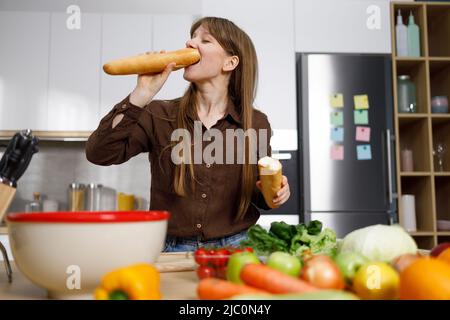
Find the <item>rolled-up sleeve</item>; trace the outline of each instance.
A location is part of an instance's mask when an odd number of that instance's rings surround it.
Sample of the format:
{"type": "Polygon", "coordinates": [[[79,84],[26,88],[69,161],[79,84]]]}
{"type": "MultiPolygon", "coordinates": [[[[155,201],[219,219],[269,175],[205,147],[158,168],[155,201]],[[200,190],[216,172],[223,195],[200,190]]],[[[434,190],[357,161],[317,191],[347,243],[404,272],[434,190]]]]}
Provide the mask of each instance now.
{"type": "Polygon", "coordinates": [[[146,109],[151,105],[148,105],[143,108],[138,107],[130,103],[128,96],[114,107],[100,122],[98,127],[90,136],[87,142],[85,151],[87,160],[98,165],[105,165],[119,164],[125,162],[134,156],[143,152],[150,152],[152,147],[152,135],[154,126],[153,123],[152,114],[146,109]],[[112,127],[113,119],[120,114],[124,114],[123,119],[114,128],[112,127]]]}

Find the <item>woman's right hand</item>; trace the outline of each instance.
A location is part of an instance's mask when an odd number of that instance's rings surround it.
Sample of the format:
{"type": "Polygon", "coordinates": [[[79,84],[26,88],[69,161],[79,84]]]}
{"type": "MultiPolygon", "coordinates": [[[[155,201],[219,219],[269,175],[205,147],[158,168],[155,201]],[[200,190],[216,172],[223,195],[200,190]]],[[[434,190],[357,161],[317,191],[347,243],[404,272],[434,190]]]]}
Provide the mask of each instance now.
{"type": "MultiPolygon", "coordinates": [[[[130,103],[140,107],[143,107],[152,101],[153,97],[158,93],[168,78],[173,69],[177,63],[173,62],[166,66],[163,72],[156,74],[146,74],[138,75],[137,84],[134,90],[130,95],[130,103]]],[[[160,51],[160,53],[164,53],[166,51],[160,51]]],[[[151,52],[146,52],[146,54],[151,54],[151,52]]]]}

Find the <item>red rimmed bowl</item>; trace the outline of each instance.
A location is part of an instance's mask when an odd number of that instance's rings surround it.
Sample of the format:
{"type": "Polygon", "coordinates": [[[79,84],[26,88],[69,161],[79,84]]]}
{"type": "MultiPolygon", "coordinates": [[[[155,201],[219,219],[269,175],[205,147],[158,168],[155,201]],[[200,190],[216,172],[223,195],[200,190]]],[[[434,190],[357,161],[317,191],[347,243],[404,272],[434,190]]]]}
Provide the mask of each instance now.
{"type": "Polygon", "coordinates": [[[165,211],[113,211],[109,212],[77,212],[13,213],[8,214],[7,220],[9,240],[15,263],[21,272],[35,284],[46,289],[50,298],[65,299],[91,299],[94,289],[98,286],[103,275],[114,269],[137,263],[154,263],[163,249],[167,230],[168,221],[170,214],[165,211]]]}

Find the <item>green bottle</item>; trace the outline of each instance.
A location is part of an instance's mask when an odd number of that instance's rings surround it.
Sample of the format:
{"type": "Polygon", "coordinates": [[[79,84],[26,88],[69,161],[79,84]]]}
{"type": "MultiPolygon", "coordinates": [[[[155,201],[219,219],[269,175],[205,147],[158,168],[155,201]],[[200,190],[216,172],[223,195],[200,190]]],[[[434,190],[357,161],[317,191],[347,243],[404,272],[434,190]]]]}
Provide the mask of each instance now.
{"type": "Polygon", "coordinates": [[[407,34],[408,52],[408,56],[420,57],[420,41],[419,28],[416,23],[415,25],[414,17],[411,11],[409,18],[407,29],[407,34]]]}

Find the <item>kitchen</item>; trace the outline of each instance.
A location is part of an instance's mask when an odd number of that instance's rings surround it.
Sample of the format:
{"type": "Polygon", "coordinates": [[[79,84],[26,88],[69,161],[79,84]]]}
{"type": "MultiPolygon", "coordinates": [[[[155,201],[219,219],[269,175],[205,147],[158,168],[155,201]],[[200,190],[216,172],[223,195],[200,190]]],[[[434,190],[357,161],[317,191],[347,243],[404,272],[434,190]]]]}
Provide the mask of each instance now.
{"type": "MultiPolygon", "coordinates": [[[[81,184],[85,185],[86,194],[102,195],[102,203],[90,210],[148,210],[150,203],[150,177],[149,154],[142,153],[120,165],[99,166],[87,161],[85,151],[86,141],[103,117],[135,87],[135,76],[109,76],[101,67],[108,61],[149,51],[184,49],[191,23],[203,16],[219,16],[232,20],[248,33],[256,48],[259,66],[259,81],[255,105],[268,116],[273,132],[271,143],[273,154],[283,165],[283,174],[288,176],[291,196],[280,208],[263,211],[257,223],[268,229],[275,220],[294,225],[316,219],[335,231],[340,239],[352,231],[369,225],[398,223],[406,228],[421,249],[429,250],[441,243],[450,241],[450,232],[445,225],[450,219],[448,164],[450,160],[444,144],[450,143],[448,114],[434,114],[434,104],[446,105],[443,97],[449,95],[450,50],[447,43],[450,15],[447,3],[442,7],[404,1],[392,3],[386,0],[367,1],[295,0],[278,2],[249,0],[220,2],[211,0],[167,1],[19,1],[1,0],[0,5],[0,37],[3,48],[0,53],[0,136],[5,147],[17,131],[30,128],[39,139],[39,152],[34,155],[26,171],[17,183],[17,190],[7,212],[24,212],[32,206],[34,194],[38,191],[43,211],[71,210],[70,193],[81,184]],[[401,9],[404,24],[408,26],[408,16],[411,11],[419,28],[419,58],[403,58],[395,51],[397,9],[401,9]],[[416,88],[417,106],[415,110],[399,111],[401,88],[411,88],[411,79],[416,88]],[[396,83],[397,75],[410,75],[410,82],[396,83]],[[443,137],[442,150],[437,156],[436,142],[443,137]],[[355,96],[369,100],[356,103],[355,96]],[[122,208],[124,198],[132,203],[122,208]]],[[[172,99],[182,95],[187,86],[182,71],[173,72],[155,99],[172,99]]],[[[2,225],[0,239],[12,259],[7,227],[2,225]]]]}

